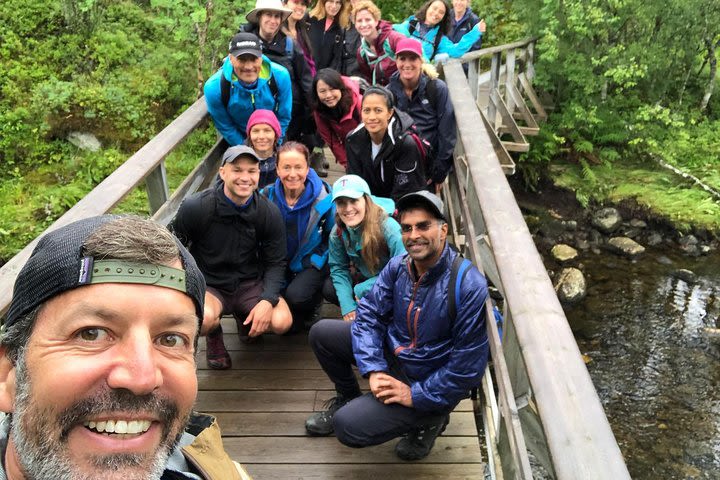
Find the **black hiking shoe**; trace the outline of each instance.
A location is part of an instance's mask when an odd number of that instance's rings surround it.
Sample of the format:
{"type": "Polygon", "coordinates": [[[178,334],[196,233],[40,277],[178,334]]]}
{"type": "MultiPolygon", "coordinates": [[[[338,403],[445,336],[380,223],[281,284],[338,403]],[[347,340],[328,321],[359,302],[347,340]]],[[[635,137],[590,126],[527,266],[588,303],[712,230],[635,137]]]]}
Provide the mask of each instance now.
{"type": "Polygon", "coordinates": [[[433,447],[436,439],[445,429],[449,422],[449,415],[445,414],[429,417],[421,422],[422,423],[408,433],[407,436],[401,439],[396,446],[395,451],[398,457],[404,460],[409,461],[419,460],[424,458],[429,454],[433,447]]]}
{"type": "Polygon", "coordinates": [[[305,426],[307,433],[313,436],[328,436],[334,432],[334,426],[333,419],[334,415],[337,411],[355,397],[347,397],[338,393],[337,396],[325,402],[324,407],[326,410],[312,414],[306,421],[305,426]]]}
{"type": "Polygon", "coordinates": [[[310,167],[313,168],[319,177],[328,177],[328,171],[325,165],[326,161],[322,150],[311,153],[309,161],[310,167]]]}

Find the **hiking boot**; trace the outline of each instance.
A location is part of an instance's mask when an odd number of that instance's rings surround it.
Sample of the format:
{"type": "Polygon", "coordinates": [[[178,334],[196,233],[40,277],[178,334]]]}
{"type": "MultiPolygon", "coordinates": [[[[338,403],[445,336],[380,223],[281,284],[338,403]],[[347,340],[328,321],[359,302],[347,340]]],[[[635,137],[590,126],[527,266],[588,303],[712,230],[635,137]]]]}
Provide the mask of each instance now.
{"type": "Polygon", "coordinates": [[[409,432],[406,437],[400,440],[396,446],[395,452],[399,458],[408,461],[419,460],[424,458],[429,454],[433,447],[436,439],[445,429],[449,421],[449,415],[446,414],[429,417],[421,422],[422,423],[409,432]]]}
{"type": "Polygon", "coordinates": [[[244,321],[246,320],[246,317],[233,314],[234,319],[235,318],[238,330],[239,337],[242,342],[248,344],[252,344],[260,342],[263,338],[262,334],[254,337],[250,337],[249,333],[253,324],[244,325],[244,321]]]}
{"type": "Polygon", "coordinates": [[[223,339],[222,327],[220,326],[206,335],[206,355],[208,367],[212,369],[222,370],[231,368],[231,358],[226,349],[223,339]]]}
{"type": "Polygon", "coordinates": [[[310,156],[310,167],[313,168],[319,177],[328,177],[328,172],[326,167],[325,169],[325,159],[323,151],[315,151],[310,156]]]}
{"type": "Polygon", "coordinates": [[[323,406],[326,410],[312,414],[306,421],[305,426],[307,433],[313,436],[328,436],[334,432],[334,426],[333,419],[334,415],[337,411],[355,397],[347,397],[339,393],[336,397],[330,398],[323,406]]]}

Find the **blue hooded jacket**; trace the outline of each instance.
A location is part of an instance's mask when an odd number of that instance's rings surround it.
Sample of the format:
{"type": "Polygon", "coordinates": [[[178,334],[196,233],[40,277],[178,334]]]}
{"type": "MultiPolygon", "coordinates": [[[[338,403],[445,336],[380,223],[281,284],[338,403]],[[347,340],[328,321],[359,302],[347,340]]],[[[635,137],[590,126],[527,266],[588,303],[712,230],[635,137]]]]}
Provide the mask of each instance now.
{"type": "Polygon", "coordinates": [[[283,67],[270,61],[264,54],[262,64],[257,82],[251,86],[245,85],[235,76],[231,62],[226,58],[221,68],[209,78],[204,87],[204,91],[207,107],[217,129],[231,146],[242,144],[245,140],[247,123],[251,114],[257,109],[266,109],[274,111],[279,121],[281,128],[281,137],[284,137],[291,118],[292,104],[292,90],[289,72],[283,67]],[[221,74],[231,83],[230,97],[227,106],[223,105],[221,94],[221,74]],[[278,88],[278,103],[277,107],[268,81],[272,75],[278,88]]]}
{"type": "Polygon", "coordinates": [[[480,40],[482,33],[476,28],[471,29],[457,42],[451,41],[447,36],[443,35],[438,46],[437,52],[434,52],[434,44],[435,38],[439,31],[439,25],[430,28],[420,21],[417,22],[417,28],[410,34],[410,25],[411,21],[415,20],[415,16],[411,16],[402,23],[393,25],[393,29],[410,38],[417,38],[422,44],[424,61],[428,61],[436,54],[446,54],[452,58],[458,58],[468,52],[473,45],[480,40]]]}
{"type": "MultiPolygon", "coordinates": [[[[450,14],[452,28],[450,33],[446,36],[453,42],[456,43],[460,41],[463,36],[474,28],[480,21],[479,17],[474,13],[469,5],[468,6],[462,18],[458,21],[455,20],[455,15],[454,10],[450,10],[450,14]]],[[[480,50],[482,43],[482,36],[470,49],[469,51],[480,50]]]]}
{"type": "Polygon", "coordinates": [[[261,191],[278,207],[285,223],[287,235],[286,239],[288,266],[292,272],[297,273],[312,267],[320,270],[325,267],[328,257],[328,238],[334,223],[335,207],[332,199],[330,186],[319,177],[313,169],[309,169],[305,184],[305,188],[297,202],[292,208],[287,205],[282,184],[279,178],[261,191]]]}
{"type": "Polygon", "coordinates": [[[351,327],[353,350],[359,371],[364,377],[373,372],[389,372],[389,367],[384,353],[388,349],[393,352],[410,383],[413,406],[420,412],[447,411],[468,395],[470,389],[478,385],[484,372],[488,357],[488,342],[485,321],[485,303],[488,293],[486,280],[476,267],[470,267],[461,284],[455,319],[448,318],[448,289],[453,261],[458,254],[446,245],[438,262],[417,279],[410,257],[406,255],[393,258],[381,272],[373,288],[358,305],[356,318],[351,327]]]}

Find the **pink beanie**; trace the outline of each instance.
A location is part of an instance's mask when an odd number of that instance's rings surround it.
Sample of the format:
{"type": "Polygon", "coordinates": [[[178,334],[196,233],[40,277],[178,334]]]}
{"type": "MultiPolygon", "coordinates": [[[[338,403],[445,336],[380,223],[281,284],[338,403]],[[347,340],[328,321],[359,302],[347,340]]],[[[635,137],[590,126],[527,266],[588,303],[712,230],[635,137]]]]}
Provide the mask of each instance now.
{"type": "Polygon", "coordinates": [[[281,130],[279,122],[275,114],[271,110],[259,109],[252,113],[248,121],[246,131],[247,136],[249,137],[251,128],[258,124],[267,124],[272,128],[276,136],[276,140],[281,139],[281,130]]]}

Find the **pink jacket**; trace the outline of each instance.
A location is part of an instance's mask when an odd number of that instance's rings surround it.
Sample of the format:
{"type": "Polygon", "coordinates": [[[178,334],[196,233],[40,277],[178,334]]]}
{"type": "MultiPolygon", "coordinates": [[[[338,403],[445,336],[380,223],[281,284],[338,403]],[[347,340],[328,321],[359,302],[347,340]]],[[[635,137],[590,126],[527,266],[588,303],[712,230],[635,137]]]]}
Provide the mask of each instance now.
{"type": "Polygon", "coordinates": [[[338,121],[331,118],[315,110],[313,113],[318,132],[324,141],[330,148],[338,163],[347,169],[347,157],[345,147],[345,141],[347,134],[356,128],[361,122],[361,108],[362,98],[357,84],[347,77],[343,76],[343,81],[350,90],[352,95],[352,102],[351,107],[347,113],[338,121]]]}

